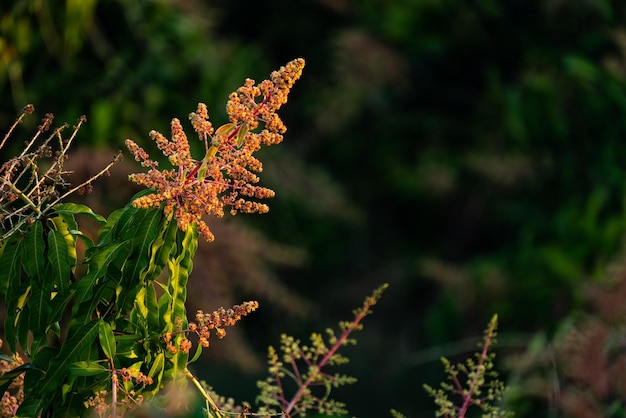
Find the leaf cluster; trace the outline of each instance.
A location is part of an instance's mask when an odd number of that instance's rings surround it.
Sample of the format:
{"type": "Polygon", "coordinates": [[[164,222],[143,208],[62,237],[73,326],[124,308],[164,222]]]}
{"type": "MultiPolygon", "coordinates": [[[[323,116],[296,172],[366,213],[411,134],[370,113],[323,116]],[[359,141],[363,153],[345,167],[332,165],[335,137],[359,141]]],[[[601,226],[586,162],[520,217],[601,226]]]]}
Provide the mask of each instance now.
{"type": "MultiPolygon", "coordinates": [[[[5,199],[9,204],[21,199],[28,210],[13,210],[14,220],[8,216],[0,246],[0,297],[7,311],[3,339],[12,352],[23,351],[29,361],[16,370],[24,373],[24,398],[17,412],[21,416],[80,415],[87,398],[95,393],[105,393],[115,398],[119,390],[128,405],[138,402],[143,393],[152,395],[187,366],[187,354],[166,352],[162,336],[186,326],[185,300],[187,279],[191,269],[191,260],[197,247],[197,232],[192,228],[182,233],[159,209],[141,210],[128,205],[114,212],[106,220],[84,205],[57,202],[67,194],[40,191],[62,185],[62,165],[70,141],[64,141],[58,129],[37,150],[45,149],[51,138],[58,138],[63,150],[54,155],[51,167],[41,175],[37,162],[39,158],[52,156],[47,152],[26,153],[44,130],[41,126],[21,155],[3,166],[3,198],[18,187],[18,180],[28,171],[31,177],[17,193],[17,199],[5,199]],[[101,226],[95,241],[80,231],[78,216],[89,217],[101,226]],[[156,280],[165,269],[168,276],[163,283],[156,280]],[[24,167],[15,177],[13,167],[24,167]],[[81,245],[85,249],[83,258],[79,257],[81,245]]],[[[6,390],[18,374],[15,370],[4,376],[2,389],[6,390]]],[[[110,402],[115,414],[116,400],[110,402]]]]}

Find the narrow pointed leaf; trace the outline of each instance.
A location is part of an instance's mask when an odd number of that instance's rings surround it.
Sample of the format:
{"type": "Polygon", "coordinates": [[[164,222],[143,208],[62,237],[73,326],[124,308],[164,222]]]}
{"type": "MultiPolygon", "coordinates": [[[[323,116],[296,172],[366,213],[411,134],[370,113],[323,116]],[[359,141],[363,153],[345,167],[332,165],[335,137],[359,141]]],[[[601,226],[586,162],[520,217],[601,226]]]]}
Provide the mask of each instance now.
{"type": "Polygon", "coordinates": [[[80,361],[85,352],[89,350],[95,339],[98,334],[100,320],[95,320],[82,325],[75,330],[71,330],[68,338],[61,348],[58,355],[52,360],[45,376],[39,383],[33,393],[37,393],[44,396],[49,393],[60,387],[67,374],[69,366],[77,361],[80,361]]]}
{"type": "Polygon", "coordinates": [[[15,378],[24,373],[28,371],[32,372],[37,371],[42,373],[42,370],[38,369],[31,363],[27,363],[13,369],[9,371],[4,372],[0,377],[0,393],[4,393],[9,387],[15,378]]]}
{"type": "Polygon", "coordinates": [[[101,347],[105,355],[109,360],[113,360],[116,354],[116,343],[115,339],[111,325],[107,322],[101,320],[99,326],[99,339],[101,347]]]}
{"type": "Polygon", "coordinates": [[[236,140],[236,144],[237,148],[240,148],[243,144],[245,137],[248,133],[249,129],[248,125],[244,123],[240,128],[238,132],[237,133],[236,140]]]}
{"type": "Polygon", "coordinates": [[[196,361],[200,356],[202,352],[202,348],[203,348],[201,344],[197,344],[197,346],[196,351],[194,355],[188,362],[188,363],[192,363],[196,361]]]}
{"type": "Polygon", "coordinates": [[[76,233],[81,234],[78,230],[78,225],[72,214],[66,213],[49,219],[53,224],[53,229],[63,237],[66,243],[68,259],[72,269],[74,269],[77,261],[76,243],[76,239],[75,237],[76,233]]]}
{"type": "Polygon", "coordinates": [[[23,238],[17,235],[16,234],[2,243],[2,255],[0,255],[0,300],[4,301],[6,304],[10,304],[10,300],[13,294],[12,290],[19,286],[19,282],[21,273],[21,268],[22,252],[20,248],[23,238]]]}
{"type": "Polygon", "coordinates": [[[69,289],[71,267],[70,266],[70,257],[68,254],[68,248],[67,243],[62,233],[58,231],[50,231],[48,234],[48,259],[50,267],[49,274],[50,278],[60,293],[64,295],[69,289]]]}
{"type": "Polygon", "coordinates": [[[50,292],[49,286],[47,282],[45,282],[40,285],[33,286],[32,292],[28,302],[28,306],[30,310],[29,321],[30,330],[36,338],[45,333],[50,316],[51,309],[50,292]]]}
{"type": "Polygon", "coordinates": [[[105,224],[106,220],[104,217],[93,212],[92,209],[85,205],[74,203],[64,203],[56,206],[55,209],[55,213],[62,213],[75,215],[76,214],[85,215],[101,224],[105,224]]]}
{"type": "MultiPolygon", "coordinates": [[[[198,233],[196,228],[189,228],[186,232],[178,234],[177,241],[178,254],[174,258],[170,258],[168,265],[169,274],[168,283],[168,292],[171,298],[168,305],[168,308],[163,318],[166,324],[166,331],[175,332],[175,322],[176,318],[181,318],[183,322],[183,328],[187,327],[186,318],[186,310],[185,306],[187,285],[187,281],[192,269],[192,260],[197,248],[198,242],[198,233]]],[[[178,351],[172,359],[171,366],[167,369],[166,377],[170,378],[174,378],[178,377],[187,364],[188,354],[178,351]]],[[[176,347],[184,336],[177,335],[173,342],[176,347]]]]}
{"type": "Polygon", "coordinates": [[[232,123],[226,123],[218,128],[215,132],[215,136],[227,135],[231,133],[235,128],[235,125],[232,123]]]}
{"type": "Polygon", "coordinates": [[[28,276],[42,282],[44,278],[44,273],[45,269],[44,264],[44,252],[43,227],[41,222],[35,221],[29,228],[26,234],[24,244],[24,253],[26,256],[24,259],[24,269],[28,276]]]}
{"type": "Polygon", "coordinates": [[[145,211],[142,221],[133,232],[133,237],[131,241],[132,245],[132,249],[134,256],[130,258],[128,263],[124,266],[124,273],[126,283],[141,283],[143,278],[142,273],[148,265],[150,260],[150,249],[152,244],[158,236],[159,232],[158,228],[160,224],[162,216],[162,211],[158,209],[145,211]]]}
{"type": "Polygon", "coordinates": [[[90,296],[91,291],[97,280],[105,275],[109,266],[109,263],[115,259],[118,253],[126,247],[125,243],[114,243],[101,249],[89,260],[89,268],[88,272],[78,283],[76,290],[76,296],[77,304],[80,304],[90,296]]]}
{"type": "Polygon", "coordinates": [[[72,363],[69,367],[69,373],[73,375],[80,376],[92,376],[105,375],[109,373],[109,370],[96,361],[80,361],[72,363]]]}
{"type": "MultiPolygon", "coordinates": [[[[23,321],[27,324],[26,329],[28,329],[28,315],[23,311],[27,308],[26,304],[31,292],[31,286],[25,283],[15,290],[15,296],[9,301],[5,323],[4,336],[7,344],[12,352],[16,352],[16,348],[19,343],[20,337],[19,327],[21,322],[23,321]]],[[[22,347],[27,348],[24,344],[22,347]]]]}

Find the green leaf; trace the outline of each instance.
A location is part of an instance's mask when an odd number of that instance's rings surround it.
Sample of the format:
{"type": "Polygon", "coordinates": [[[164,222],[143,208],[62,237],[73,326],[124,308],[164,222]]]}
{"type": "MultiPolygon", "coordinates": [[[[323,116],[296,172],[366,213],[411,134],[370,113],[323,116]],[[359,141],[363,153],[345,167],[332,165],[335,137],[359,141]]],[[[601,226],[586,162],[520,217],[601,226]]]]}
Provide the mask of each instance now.
{"type": "Polygon", "coordinates": [[[245,137],[248,133],[249,131],[249,127],[246,123],[242,124],[238,132],[237,131],[236,144],[237,148],[240,148],[243,144],[245,137]]]}
{"type": "Polygon", "coordinates": [[[135,299],[135,306],[132,313],[139,316],[138,321],[142,321],[147,331],[151,331],[158,332],[162,331],[162,325],[159,319],[159,308],[155,290],[153,284],[148,284],[140,288],[135,299]]]}
{"type": "Polygon", "coordinates": [[[49,402],[54,392],[60,388],[68,373],[69,366],[77,361],[81,361],[81,357],[87,351],[93,343],[98,333],[100,321],[94,320],[81,325],[74,329],[70,328],[68,339],[62,346],[57,356],[51,361],[45,376],[41,379],[33,390],[28,394],[18,412],[18,416],[37,416],[49,402]]]}
{"type": "MultiPolygon", "coordinates": [[[[33,364],[39,369],[44,371],[49,369],[50,362],[58,355],[60,349],[57,347],[53,347],[45,346],[32,353],[31,362],[33,364]]],[[[25,388],[31,389],[39,382],[40,376],[33,374],[27,374],[25,377],[25,388]]]]}
{"type": "Polygon", "coordinates": [[[107,244],[113,240],[113,229],[120,218],[125,212],[129,206],[116,210],[110,214],[105,225],[100,228],[98,236],[98,241],[100,245],[107,244]]]}
{"type": "Polygon", "coordinates": [[[73,298],[75,294],[75,289],[71,289],[68,293],[64,294],[58,294],[52,299],[51,304],[50,322],[56,322],[60,321],[67,305],[73,298]]]}
{"type": "Polygon", "coordinates": [[[109,360],[113,360],[116,354],[116,343],[115,339],[111,325],[107,322],[101,320],[99,327],[99,338],[100,344],[105,355],[109,360]]]}
{"type": "Polygon", "coordinates": [[[31,295],[28,301],[28,306],[30,309],[29,322],[30,330],[34,335],[37,338],[45,333],[49,323],[51,308],[50,291],[49,286],[51,284],[45,281],[40,285],[35,285],[33,286],[31,295]]]}
{"type": "Polygon", "coordinates": [[[218,128],[215,132],[215,135],[218,136],[227,135],[231,133],[235,128],[235,124],[231,123],[226,123],[218,128]]]}
{"type": "MultiPolygon", "coordinates": [[[[53,229],[62,235],[66,243],[67,253],[71,267],[74,269],[77,261],[76,244],[76,240],[75,235],[82,234],[78,229],[78,225],[72,214],[64,213],[50,219],[53,229]]],[[[89,248],[88,244],[86,248],[89,248]]]]}
{"type": "Polygon", "coordinates": [[[197,361],[197,360],[200,356],[202,352],[202,346],[201,344],[197,344],[197,347],[194,355],[188,362],[188,364],[197,361]]]}
{"type": "Polygon", "coordinates": [[[156,355],[156,356],[153,362],[147,375],[152,378],[155,385],[155,394],[159,390],[163,376],[164,372],[165,362],[165,355],[162,351],[156,355]]]}
{"type": "Polygon", "coordinates": [[[157,277],[168,262],[171,253],[176,243],[176,238],[178,230],[177,223],[172,221],[171,215],[169,218],[164,220],[162,229],[157,239],[152,244],[150,261],[148,270],[146,273],[146,280],[153,280],[157,277]]]}
{"type": "Polygon", "coordinates": [[[39,397],[30,396],[26,396],[17,411],[16,417],[38,417],[41,411],[44,407],[50,403],[53,397],[53,393],[51,392],[46,394],[39,397]]]}
{"type": "Polygon", "coordinates": [[[138,209],[129,205],[122,209],[123,211],[113,226],[113,227],[111,232],[116,239],[126,236],[132,235],[133,226],[137,221],[137,214],[143,215],[143,210],[138,209]]]}
{"type": "Polygon", "coordinates": [[[123,334],[117,335],[115,337],[117,344],[117,355],[121,357],[122,356],[128,359],[134,358],[138,358],[137,352],[140,347],[140,340],[143,338],[139,335],[135,334],[123,334]]]}
{"type": "Polygon", "coordinates": [[[109,370],[97,362],[95,361],[80,361],[72,363],[69,367],[69,373],[76,376],[93,376],[106,375],[111,372],[109,370]]]}
{"type": "Polygon", "coordinates": [[[30,371],[37,371],[41,373],[44,372],[30,363],[26,363],[13,369],[9,371],[4,372],[0,377],[0,393],[3,393],[10,388],[9,387],[14,380],[16,378],[23,373],[30,371]]]}
{"type": "MultiPolygon", "coordinates": [[[[27,283],[23,283],[19,288],[14,291],[15,295],[9,302],[7,312],[7,316],[5,322],[4,336],[9,348],[12,352],[16,352],[16,348],[20,338],[19,328],[21,323],[24,322],[28,325],[28,317],[23,311],[28,308],[26,305],[31,292],[31,286],[27,283]]],[[[24,344],[22,347],[27,348],[24,344]]]]}
{"type": "Polygon", "coordinates": [[[88,272],[78,283],[76,289],[76,298],[77,306],[88,298],[91,294],[92,289],[96,283],[97,280],[105,275],[110,264],[116,257],[119,252],[126,247],[126,243],[122,242],[123,243],[114,243],[102,248],[88,260],[89,264],[88,272]]]}
{"type": "Polygon", "coordinates": [[[50,270],[49,272],[52,280],[61,294],[66,294],[69,288],[71,267],[70,266],[70,255],[68,255],[68,249],[67,242],[61,232],[57,231],[50,231],[48,234],[48,258],[50,265],[50,270]]]}
{"type": "Polygon", "coordinates": [[[106,220],[103,216],[96,214],[87,206],[82,204],[72,203],[63,203],[55,206],[55,213],[64,214],[69,214],[73,215],[78,214],[87,216],[101,224],[105,224],[106,220]]]}
{"type": "Polygon", "coordinates": [[[40,221],[35,221],[29,228],[26,234],[24,244],[24,254],[26,255],[23,266],[28,276],[39,281],[43,281],[45,268],[44,265],[44,253],[43,226],[40,221]]]}
{"type": "Polygon", "coordinates": [[[2,253],[0,256],[0,299],[9,305],[14,293],[12,289],[18,288],[21,274],[21,266],[22,252],[20,249],[23,238],[17,235],[15,235],[1,243],[2,249],[2,253]]]}
{"type": "Polygon", "coordinates": [[[26,305],[22,311],[18,318],[17,329],[17,335],[18,341],[21,347],[28,351],[26,353],[30,356],[32,353],[29,352],[28,347],[30,328],[30,323],[29,319],[31,315],[30,314],[30,306],[26,305]]]}
{"type": "MultiPolygon", "coordinates": [[[[100,245],[105,245],[119,239],[130,232],[132,232],[131,226],[134,221],[133,216],[141,210],[132,206],[131,202],[124,207],[113,212],[109,216],[105,225],[100,228],[98,239],[100,245]]],[[[138,197],[153,192],[149,189],[143,190],[134,196],[131,201],[138,197]]]]}
{"type": "MultiPolygon", "coordinates": [[[[189,227],[186,232],[180,232],[177,237],[177,244],[178,254],[173,258],[168,261],[169,278],[168,279],[168,292],[170,297],[170,301],[162,319],[166,325],[166,332],[175,332],[175,327],[174,322],[176,318],[181,318],[183,322],[183,328],[186,327],[186,310],[185,306],[187,285],[188,278],[192,268],[192,260],[197,248],[198,242],[198,233],[196,228],[189,227]]],[[[171,365],[167,372],[166,377],[171,378],[176,378],[187,365],[188,353],[178,351],[172,360],[171,365]]],[[[184,335],[177,335],[174,339],[174,345],[177,346],[184,335]]]]}
{"type": "Polygon", "coordinates": [[[132,282],[141,283],[140,279],[143,278],[141,272],[149,265],[150,249],[152,244],[159,234],[159,225],[162,218],[162,212],[159,208],[143,211],[143,216],[139,225],[133,231],[133,237],[131,241],[133,257],[129,258],[129,262],[124,267],[124,276],[127,278],[126,283],[132,282]]]}
{"type": "Polygon", "coordinates": [[[48,337],[47,333],[44,333],[38,336],[34,336],[31,342],[30,341],[30,346],[28,351],[31,355],[35,354],[49,343],[48,337]]]}
{"type": "MultiPolygon", "coordinates": [[[[53,413],[54,418],[74,418],[87,415],[85,412],[84,400],[89,396],[93,396],[93,390],[79,392],[71,391],[63,394],[66,396],[58,397],[56,398],[52,406],[53,413]]],[[[71,385],[67,384],[65,386],[71,387],[71,385]]]]}

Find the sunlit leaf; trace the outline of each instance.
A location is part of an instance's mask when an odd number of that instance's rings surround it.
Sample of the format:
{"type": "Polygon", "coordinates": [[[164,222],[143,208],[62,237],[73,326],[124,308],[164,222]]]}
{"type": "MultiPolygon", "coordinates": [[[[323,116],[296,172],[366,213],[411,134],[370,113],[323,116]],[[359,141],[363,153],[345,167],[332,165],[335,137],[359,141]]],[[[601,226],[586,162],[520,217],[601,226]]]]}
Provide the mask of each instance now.
{"type": "Polygon", "coordinates": [[[68,257],[68,261],[73,269],[77,263],[76,243],[76,239],[75,237],[76,233],[81,234],[77,229],[78,229],[77,223],[71,214],[61,214],[50,219],[56,232],[62,236],[66,244],[66,253],[68,257]]]}
{"type": "Polygon", "coordinates": [[[240,128],[237,134],[236,139],[236,144],[239,149],[242,146],[246,136],[247,135],[249,130],[249,126],[248,125],[244,123],[240,128]]]}
{"type": "Polygon", "coordinates": [[[80,304],[90,296],[93,287],[98,279],[105,275],[111,261],[115,259],[117,255],[122,249],[126,248],[126,243],[113,243],[101,249],[89,259],[89,269],[87,273],[78,283],[76,290],[76,294],[77,304],[80,304]]]}
{"type": "Polygon", "coordinates": [[[94,361],[80,361],[72,363],[69,367],[69,373],[78,376],[91,376],[106,375],[110,371],[99,363],[94,361]]]}
{"type": "Polygon", "coordinates": [[[48,260],[50,264],[50,268],[49,272],[53,283],[57,286],[58,291],[64,294],[68,291],[70,279],[70,258],[68,255],[68,250],[67,243],[62,233],[58,231],[50,231],[48,234],[48,260]]]}
{"type": "Polygon", "coordinates": [[[99,339],[101,347],[105,355],[108,359],[113,360],[116,354],[116,343],[112,328],[110,324],[104,321],[100,321],[99,330],[99,339]]]}
{"type": "Polygon", "coordinates": [[[55,206],[55,213],[59,213],[76,214],[84,215],[96,221],[101,224],[105,224],[106,220],[104,217],[93,212],[92,209],[85,205],[74,203],[63,203],[55,206]]]}

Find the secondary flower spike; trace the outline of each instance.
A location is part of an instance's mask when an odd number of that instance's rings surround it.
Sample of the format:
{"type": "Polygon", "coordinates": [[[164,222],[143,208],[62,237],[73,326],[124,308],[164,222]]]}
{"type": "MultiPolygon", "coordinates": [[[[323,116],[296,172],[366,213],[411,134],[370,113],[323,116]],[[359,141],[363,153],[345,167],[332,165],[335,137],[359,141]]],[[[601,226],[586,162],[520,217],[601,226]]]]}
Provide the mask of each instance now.
{"type": "Polygon", "coordinates": [[[149,155],[132,140],[126,139],[126,145],[136,160],[149,169],[147,173],[136,173],[129,176],[130,180],[155,191],[133,201],[134,206],[140,208],[157,207],[164,203],[164,215],[173,214],[179,228],[185,232],[190,225],[196,225],[200,234],[208,241],[212,241],[214,237],[207,224],[201,219],[203,215],[224,216],[224,207],[229,208],[232,215],[238,213],[266,213],[270,207],[253,199],[274,197],[274,190],[256,185],[259,181],[258,173],[262,172],[262,163],[252,155],[262,146],[280,143],[287,128],[276,112],[287,100],[288,94],[296,80],[300,77],[305,63],[303,59],[299,58],[272,72],[269,79],[256,84],[254,80],[246,79],[244,85],[230,95],[226,108],[230,122],[216,129],[211,125],[206,105],[202,102],[189,116],[193,128],[205,145],[205,156],[200,161],[192,158],[187,137],[178,118],[171,121],[171,141],[157,131],[151,131],[150,136],[175,168],[159,170],[157,162],[149,159],[149,155]],[[264,128],[257,132],[260,124],[264,128]]]}

